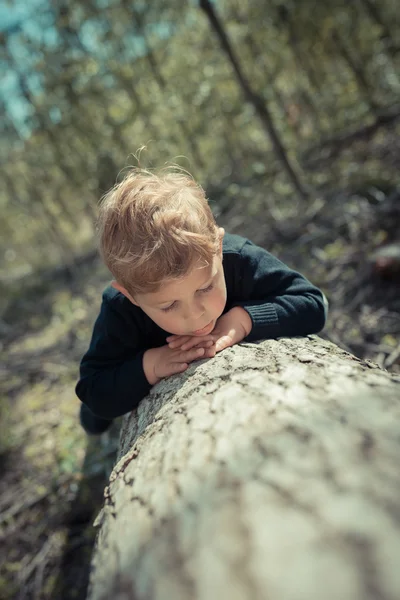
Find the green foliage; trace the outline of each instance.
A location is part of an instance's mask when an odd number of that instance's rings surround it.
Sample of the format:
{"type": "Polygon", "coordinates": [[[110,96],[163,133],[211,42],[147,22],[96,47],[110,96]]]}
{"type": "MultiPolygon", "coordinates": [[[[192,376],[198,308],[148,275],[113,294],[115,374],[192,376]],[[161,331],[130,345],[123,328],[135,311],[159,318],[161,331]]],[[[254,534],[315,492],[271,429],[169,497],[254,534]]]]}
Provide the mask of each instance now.
{"type": "Polygon", "coordinates": [[[0,461],[2,456],[6,454],[8,450],[12,447],[13,443],[13,437],[12,432],[10,429],[10,418],[11,404],[9,399],[2,395],[0,398],[0,461]]]}
{"type": "MultiPolygon", "coordinates": [[[[18,110],[4,99],[3,134],[0,143],[1,170],[5,185],[0,193],[0,280],[8,282],[44,265],[69,264],[91,246],[97,200],[115,181],[122,167],[136,162],[133,153],[145,143],[149,151],[140,156],[145,166],[161,166],[167,161],[178,161],[208,188],[261,177],[279,203],[290,202],[294,192],[252,103],[245,99],[232,66],[198,3],[135,3],[124,1],[74,0],[67,4],[53,3],[37,11],[26,24],[2,36],[0,60],[14,76],[14,96],[19,99],[18,110]]],[[[256,3],[246,0],[240,3],[222,2],[213,5],[240,63],[243,74],[268,108],[281,141],[298,172],[310,188],[323,189],[340,182],[341,187],[385,169],[385,178],[394,179],[397,171],[379,157],[367,164],[350,149],[344,160],[310,169],[303,157],[306,150],[335,135],[373,123],[379,113],[398,100],[400,55],[396,43],[399,32],[394,4],[389,0],[379,3],[369,0],[324,2],[283,0],[256,3]]]]}

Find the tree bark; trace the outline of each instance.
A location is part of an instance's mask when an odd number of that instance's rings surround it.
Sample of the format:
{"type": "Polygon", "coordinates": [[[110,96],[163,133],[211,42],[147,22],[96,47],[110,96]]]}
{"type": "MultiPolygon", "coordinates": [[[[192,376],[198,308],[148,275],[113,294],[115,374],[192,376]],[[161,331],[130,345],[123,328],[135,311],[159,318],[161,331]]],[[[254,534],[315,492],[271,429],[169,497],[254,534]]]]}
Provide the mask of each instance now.
{"type": "Polygon", "coordinates": [[[400,379],[314,336],[303,338],[272,340],[229,348],[211,360],[192,364],[185,374],[167,379],[155,386],[139,408],[124,419],[118,460],[105,491],[105,504],[96,522],[100,527],[95,550],[88,599],[151,600],[357,600],[397,600],[400,596],[400,484],[399,453],[400,379]]]}

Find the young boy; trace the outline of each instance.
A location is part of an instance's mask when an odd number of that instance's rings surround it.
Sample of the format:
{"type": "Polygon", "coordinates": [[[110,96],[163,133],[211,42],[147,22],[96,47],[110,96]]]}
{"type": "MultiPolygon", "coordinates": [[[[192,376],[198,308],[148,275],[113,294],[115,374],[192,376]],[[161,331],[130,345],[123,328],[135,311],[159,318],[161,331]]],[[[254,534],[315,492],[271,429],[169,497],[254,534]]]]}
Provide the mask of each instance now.
{"type": "Polygon", "coordinates": [[[226,233],[217,226],[202,188],[186,174],[168,171],[156,174],[134,169],[104,197],[101,205],[99,218],[100,250],[103,259],[115,279],[104,291],[100,313],[96,321],[89,349],[82,359],[76,392],[81,401],[81,423],[88,434],[100,434],[108,428],[114,418],[133,410],[157,382],[168,376],[185,371],[190,363],[198,359],[214,356],[218,352],[239,342],[316,333],[324,327],[326,312],[323,294],[300,274],[291,270],[268,252],[242,237],[226,233]]]}

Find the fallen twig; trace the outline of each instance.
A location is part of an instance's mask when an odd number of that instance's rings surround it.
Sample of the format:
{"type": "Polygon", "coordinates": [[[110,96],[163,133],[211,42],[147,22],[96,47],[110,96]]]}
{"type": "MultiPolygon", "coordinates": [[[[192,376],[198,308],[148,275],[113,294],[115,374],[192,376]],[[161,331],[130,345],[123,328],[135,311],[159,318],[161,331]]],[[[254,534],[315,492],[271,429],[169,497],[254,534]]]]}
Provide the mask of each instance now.
{"type": "Polygon", "coordinates": [[[13,505],[7,510],[0,514],[0,525],[17,516],[20,512],[31,508],[46,498],[54,490],[46,490],[40,494],[35,497],[25,498],[21,501],[13,505]]]}
{"type": "Polygon", "coordinates": [[[41,563],[45,558],[50,551],[52,546],[53,541],[50,536],[44,543],[40,550],[27,565],[23,567],[18,577],[21,588],[19,598],[22,600],[26,597],[25,595],[25,589],[22,588],[30,578],[35,570],[41,563]]]}
{"type": "Polygon", "coordinates": [[[352,142],[372,136],[377,130],[383,126],[391,124],[400,118],[400,106],[396,105],[388,110],[381,112],[373,122],[360,128],[354,130],[349,133],[347,131],[334,137],[326,139],[316,146],[305,151],[301,162],[304,168],[312,168],[316,166],[320,163],[331,159],[335,157],[348,147],[352,142]]]}
{"type": "Polygon", "coordinates": [[[384,362],[384,367],[387,369],[394,365],[396,362],[400,357],[400,345],[398,345],[391,353],[386,359],[384,362]]]}

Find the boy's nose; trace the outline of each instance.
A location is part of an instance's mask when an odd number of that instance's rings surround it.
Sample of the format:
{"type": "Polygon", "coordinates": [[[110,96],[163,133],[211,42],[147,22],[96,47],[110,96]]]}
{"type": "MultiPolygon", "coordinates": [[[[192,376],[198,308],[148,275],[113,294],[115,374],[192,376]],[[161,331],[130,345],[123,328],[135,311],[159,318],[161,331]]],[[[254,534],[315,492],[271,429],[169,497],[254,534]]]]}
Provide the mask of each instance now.
{"type": "Polygon", "coordinates": [[[202,318],[205,313],[205,311],[204,307],[200,304],[196,303],[189,307],[188,308],[185,317],[188,321],[189,320],[195,324],[199,321],[198,320],[202,318]]]}

